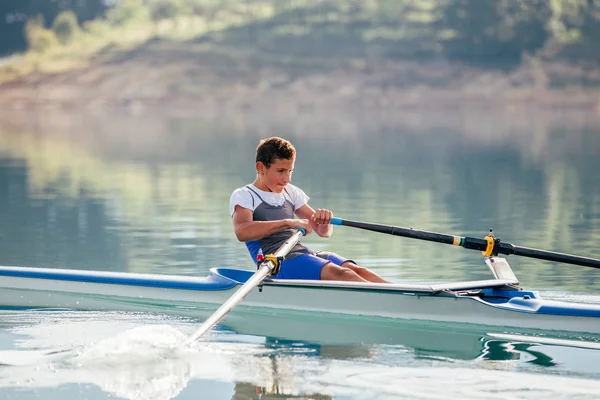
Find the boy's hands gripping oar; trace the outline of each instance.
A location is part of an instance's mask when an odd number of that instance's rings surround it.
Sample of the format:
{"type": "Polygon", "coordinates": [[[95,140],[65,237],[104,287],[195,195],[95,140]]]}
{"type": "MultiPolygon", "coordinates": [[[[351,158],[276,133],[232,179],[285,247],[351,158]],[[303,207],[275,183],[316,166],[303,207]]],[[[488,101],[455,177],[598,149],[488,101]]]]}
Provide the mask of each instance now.
{"type": "Polygon", "coordinates": [[[577,265],[595,268],[600,268],[600,259],[591,258],[530,248],[518,246],[508,243],[501,242],[500,239],[494,237],[491,233],[483,239],[468,237],[464,237],[417,230],[410,228],[353,221],[334,217],[331,222],[332,225],[339,225],[353,227],[366,230],[393,235],[418,239],[428,241],[454,245],[473,250],[480,250],[486,256],[496,256],[499,254],[512,255],[510,254],[550,261],[560,262],[577,265]]]}
{"type": "Polygon", "coordinates": [[[274,254],[265,256],[258,269],[222,306],[209,317],[195,333],[187,339],[187,344],[191,343],[197,340],[214,326],[245,298],[248,294],[266,278],[271,275],[274,270],[278,270],[282,259],[290,252],[306,232],[302,227],[297,232],[284,243],[274,254]]]}

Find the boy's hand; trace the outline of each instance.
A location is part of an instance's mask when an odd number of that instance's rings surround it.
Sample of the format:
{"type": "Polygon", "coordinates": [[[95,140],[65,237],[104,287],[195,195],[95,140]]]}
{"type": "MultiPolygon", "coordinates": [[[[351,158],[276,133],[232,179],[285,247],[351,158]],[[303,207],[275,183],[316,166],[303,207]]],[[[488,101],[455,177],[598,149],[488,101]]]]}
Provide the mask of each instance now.
{"type": "Polygon", "coordinates": [[[310,234],[313,230],[309,220],[305,219],[291,219],[291,227],[294,229],[303,228],[306,232],[305,236],[306,235],[310,234]]]}
{"type": "Polygon", "coordinates": [[[333,212],[329,210],[325,209],[316,209],[314,214],[310,217],[312,222],[317,224],[318,225],[329,225],[333,217],[333,212]]]}

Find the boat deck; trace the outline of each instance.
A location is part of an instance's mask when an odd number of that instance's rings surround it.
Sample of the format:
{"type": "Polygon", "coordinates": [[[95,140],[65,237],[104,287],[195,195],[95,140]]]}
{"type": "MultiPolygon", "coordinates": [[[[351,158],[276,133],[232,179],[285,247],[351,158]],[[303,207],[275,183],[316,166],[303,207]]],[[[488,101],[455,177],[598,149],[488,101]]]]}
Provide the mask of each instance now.
{"type": "MultiPolygon", "coordinates": [[[[122,272],[88,271],[63,269],[54,269],[19,267],[0,267],[0,278],[8,277],[102,284],[152,287],[161,288],[208,291],[217,290],[227,290],[245,282],[252,276],[253,271],[224,268],[213,268],[207,277],[180,276],[156,274],[145,274],[122,272]]],[[[291,287],[354,289],[393,292],[433,294],[441,292],[456,292],[479,289],[516,287],[519,281],[508,279],[498,279],[432,284],[422,284],[400,283],[393,284],[303,280],[288,280],[268,279],[262,285],[273,285],[291,287]]]]}

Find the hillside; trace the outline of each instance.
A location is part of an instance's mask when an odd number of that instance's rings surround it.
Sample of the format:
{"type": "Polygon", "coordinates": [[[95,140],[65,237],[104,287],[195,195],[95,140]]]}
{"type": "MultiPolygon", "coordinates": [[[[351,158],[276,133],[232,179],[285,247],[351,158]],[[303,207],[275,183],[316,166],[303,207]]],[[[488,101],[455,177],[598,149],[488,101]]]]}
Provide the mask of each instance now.
{"type": "MultiPolygon", "coordinates": [[[[326,0],[300,0],[283,4],[274,0],[224,2],[210,10],[202,8],[194,15],[176,15],[172,8],[145,9],[138,0],[128,0],[123,3],[132,9],[125,14],[136,23],[124,21],[122,9],[115,9],[106,19],[87,24],[71,43],[24,56],[21,61],[0,68],[0,107],[5,110],[25,110],[33,107],[79,109],[123,107],[133,112],[156,108],[181,113],[215,113],[222,109],[298,111],[321,107],[390,109],[415,107],[419,108],[580,107],[600,109],[600,73],[592,41],[597,20],[580,22],[578,41],[566,41],[563,30],[549,28],[558,11],[550,6],[552,2],[537,0],[535,9],[530,5],[508,8],[506,0],[492,6],[470,1],[446,0],[415,1],[403,0],[369,2],[326,0]],[[143,32],[124,46],[123,42],[134,32],[143,32]]],[[[154,4],[170,4],[180,0],[154,0],[154,4]]]]}

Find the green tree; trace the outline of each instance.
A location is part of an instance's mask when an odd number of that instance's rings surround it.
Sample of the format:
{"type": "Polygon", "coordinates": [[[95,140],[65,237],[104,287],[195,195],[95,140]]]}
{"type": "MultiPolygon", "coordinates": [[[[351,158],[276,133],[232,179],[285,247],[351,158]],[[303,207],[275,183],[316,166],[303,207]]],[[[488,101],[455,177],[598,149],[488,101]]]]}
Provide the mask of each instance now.
{"type": "Polygon", "coordinates": [[[70,10],[66,10],[57,15],[52,25],[52,29],[61,44],[66,44],[72,41],[75,36],[79,33],[80,29],[78,22],[77,17],[74,12],[70,10]]]}
{"type": "Polygon", "coordinates": [[[530,0],[526,1],[510,0],[482,1],[478,0],[450,0],[444,8],[444,16],[441,21],[441,30],[447,33],[443,41],[444,54],[449,58],[480,64],[513,66],[519,63],[524,53],[534,53],[543,47],[550,36],[547,27],[552,14],[548,0],[530,0]]]}
{"type": "Polygon", "coordinates": [[[551,0],[552,17],[548,25],[552,36],[547,53],[547,57],[557,57],[579,62],[591,62],[596,63],[600,62],[600,50],[597,44],[600,37],[600,0],[551,0]]]}

